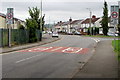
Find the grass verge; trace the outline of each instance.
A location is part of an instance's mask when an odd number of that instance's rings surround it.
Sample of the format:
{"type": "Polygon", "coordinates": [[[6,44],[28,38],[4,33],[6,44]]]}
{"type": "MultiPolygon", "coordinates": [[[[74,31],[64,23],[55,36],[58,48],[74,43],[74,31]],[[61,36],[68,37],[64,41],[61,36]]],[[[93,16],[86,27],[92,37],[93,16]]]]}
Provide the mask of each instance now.
{"type": "Polygon", "coordinates": [[[117,54],[119,62],[120,60],[120,40],[116,40],[114,41],[113,39],[112,44],[113,48],[114,46],[114,50],[117,54]]]}
{"type": "MultiPolygon", "coordinates": [[[[114,38],[114,36],[110,36],[100,35],[85,35],[85,37],[95,37],[108,38],[114,38]]],[[[116,36],[115,38],[120,38],[120,36],[116,36]]]]}

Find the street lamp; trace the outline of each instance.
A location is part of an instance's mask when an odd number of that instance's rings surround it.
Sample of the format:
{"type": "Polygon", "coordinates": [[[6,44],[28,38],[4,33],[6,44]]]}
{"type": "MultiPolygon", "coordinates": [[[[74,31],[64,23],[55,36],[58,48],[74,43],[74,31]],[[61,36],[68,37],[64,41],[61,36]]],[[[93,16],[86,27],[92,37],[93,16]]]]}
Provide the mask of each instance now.
{"type": "Polygon", "coordinates": [[[40,10],[41,14],[41,18],[40,22],[41,30],[42,32],[42,0],[41,1],[41,12],[40,10]]]}
{"type": "Polygon", "coordinates": [[[41,8],[40,6],[41,10],[40,8],[41,15],[39,16],[41,16],[40,19],[40,32],[41,30],[40,37],[40,42],[42,39],[42,0],[41,1],[41,8]]]}
{"type": "Polygon", "coordinates": [[[90,36],[91,34],[91,24],[92,20],[91,19],[92,13],[91,8],[87,8],[90,12],[90,22],[89,20],[90,26],[89,25],[90,29],[90,36]]]}

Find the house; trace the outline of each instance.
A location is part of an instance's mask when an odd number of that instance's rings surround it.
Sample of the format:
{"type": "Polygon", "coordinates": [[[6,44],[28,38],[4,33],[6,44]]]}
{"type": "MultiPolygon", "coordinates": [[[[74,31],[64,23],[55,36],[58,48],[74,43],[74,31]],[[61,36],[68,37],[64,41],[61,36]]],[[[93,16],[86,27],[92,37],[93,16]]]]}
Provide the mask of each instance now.
{"type": "Polygon", "coordinates": [[[0,14],[0,28],[7,28],[6,25],[6,15],[5,15],[1,13],[0,14]]]}
{"type": "Polygon", "coordinates": [[[72,32],[76,31],[80,31],[81,27],[81,24],[83,20],[75,20],[71,22],[71,27],[72,31],[71,29],[72,32]]]}
{"type": "Polygon", "coordinates": [[[58,22],[55,26],[55,30],[58,32],[72,33],[80,29],[81,24],[82,20],[73,20],[73,22],[71,18],[70,17],[69,21],[63,22],[62,21],[58,22]]]}
{"type": "Polygon", "coordinates": [[[56,32],[60,32],[63,31],[62,24],[64,23],[61,21],[56,24],[54,26],[56,32]]]}
{"type": "MultiPolygon", "coordinates": [[[[91,19],[91,27],[101,27],[101,23],[100,23],[102,19],[100,18],[96,18],[96,16],[94,14],[91,19]]],[[[86,18],[88,19],[83,20],[81,24],[81,28],[84,29],[81,31],[86,32],[87,32],[87,31],[90,26],[90,18],[86,18]]]]}
{"type": "MultiPolygon", "coordinates": [[[[23,25],[25,28],[25,22],[24,21],[17,18],[13,18],[12,30],[13,29],[18,29],[19,27],[19,25],[23,25]]],[[[2,13],[0,13],[0,28],[7,29],[8,29],[8,27],[6,23],[6,15],[2,13]]]]}

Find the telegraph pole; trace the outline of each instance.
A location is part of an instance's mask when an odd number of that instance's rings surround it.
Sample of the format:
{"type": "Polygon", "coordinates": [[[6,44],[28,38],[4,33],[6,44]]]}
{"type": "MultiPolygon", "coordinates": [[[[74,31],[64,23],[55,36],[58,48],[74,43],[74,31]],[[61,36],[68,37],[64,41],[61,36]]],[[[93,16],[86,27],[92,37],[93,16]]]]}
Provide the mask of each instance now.
{"type": "Polygon", "coordinates": [[[89,25],[90,29],[90,36],[91,34],[91,27],[92,19],[91,21],[92,15],[92,13],[91,8],[87,8],[90,12],[90,22],[89,20],[90,27],[89,25]]]}
{"type": "Polygon", "coordinates": [[[41,13],[40,17],[41,15],[40,20],[40,33],[41,31],[40,42],[42,39],[42,0],[41,1],[41,8],[40,11],[41,13]]]}
{"type": "Polygon", "coordinates": [[[41,25],[41,32],[42,30],[42,0],[41,1],[41,22],[40,27],[41,25]]]}

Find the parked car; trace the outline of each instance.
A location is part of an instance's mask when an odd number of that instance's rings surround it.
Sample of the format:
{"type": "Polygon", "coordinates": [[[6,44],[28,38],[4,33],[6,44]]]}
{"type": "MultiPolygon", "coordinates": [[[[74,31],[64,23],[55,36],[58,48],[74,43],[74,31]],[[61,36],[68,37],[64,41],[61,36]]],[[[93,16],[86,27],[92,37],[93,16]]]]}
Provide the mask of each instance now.
{"type": "Polygon", "coordinates": [[[106,33],[109,35],[107,36],[118,36],[118,34],[116,33],[110,32],[106,33]]]}
{"type": "Polygon", "coordinates": [[[52,34],[52,32],[50,31],[46,32],[49,34],[52,34]]]}
{"type": "Polygon", "coordinates": [[[59,36],[57,32],[53,32],[52,37],[57,37],[58,39],[59,36]]]}
{"type": "Polygon", "coordinates": [[[71,32],[66,33],[69,35],[73,35],[73,33],[71,32]]]}
{"type": "Polygon", "coordinates": [[[81,35],[81,33],[79,32],[75,32],[75,35],[81,35]]]}

